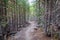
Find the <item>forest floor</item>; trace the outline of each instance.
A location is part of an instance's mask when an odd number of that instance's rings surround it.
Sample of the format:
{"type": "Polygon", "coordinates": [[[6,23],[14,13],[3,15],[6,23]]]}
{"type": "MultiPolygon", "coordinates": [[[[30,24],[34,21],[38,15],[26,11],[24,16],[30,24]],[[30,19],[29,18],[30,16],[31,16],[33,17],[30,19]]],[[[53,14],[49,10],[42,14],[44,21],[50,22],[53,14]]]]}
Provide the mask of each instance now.
{"type": "Polygon", "coordinates": [[[10,38],[7,40],[53,40],[49,37],[45,36],[44,31],[43,32],[42,28],[37,28],[36,25],[37,27],[37,23],[36,23],[33,21],[29,23],[31,24],[27,27],[23,29],[19,32],[16,33],[15,36],[8,37],[10,38]]]}

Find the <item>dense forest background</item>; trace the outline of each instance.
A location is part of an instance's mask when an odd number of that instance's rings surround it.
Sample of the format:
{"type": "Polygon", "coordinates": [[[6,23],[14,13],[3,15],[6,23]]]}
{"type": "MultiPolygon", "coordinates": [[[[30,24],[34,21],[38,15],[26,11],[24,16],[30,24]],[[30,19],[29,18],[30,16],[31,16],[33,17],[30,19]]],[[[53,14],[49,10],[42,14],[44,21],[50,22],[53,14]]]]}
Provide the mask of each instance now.
{"type": "MultiPolygon", "coordinates": [[[[60,40],[60,0],[0,0],[0,34],[1,40],[5,40],[9,37],[7,36],[14,35],[19,31],[20,31],[24,28],[25,28],[29,25],[31,25],[29,24],[33,21],[34,21],[38,24],[36,25],[38,28],[42,28],[43,29],[45,34],[52,37],[57,38],[55,39],[60,40]],[[31,22],[30,22],[30,21],[31,21],[31,22]]],[[[28,28],[27,27],[27,29],[28,29],[28,28]]]]}

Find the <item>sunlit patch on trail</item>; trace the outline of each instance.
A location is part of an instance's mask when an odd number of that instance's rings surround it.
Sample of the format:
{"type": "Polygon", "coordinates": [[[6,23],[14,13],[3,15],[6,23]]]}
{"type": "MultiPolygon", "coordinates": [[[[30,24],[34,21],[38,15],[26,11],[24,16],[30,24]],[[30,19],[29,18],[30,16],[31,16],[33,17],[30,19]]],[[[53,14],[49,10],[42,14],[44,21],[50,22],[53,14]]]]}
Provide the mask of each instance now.
{"type": "Polygon", "coordinates": [[[28,28],[27,26],[26,35],[26,40],[31,40],[32,38],[31,33],[35,31],[35,29],[33,28],[37,28],[35,23],[34,22],[30,22],[31,24],[28,28]]]}

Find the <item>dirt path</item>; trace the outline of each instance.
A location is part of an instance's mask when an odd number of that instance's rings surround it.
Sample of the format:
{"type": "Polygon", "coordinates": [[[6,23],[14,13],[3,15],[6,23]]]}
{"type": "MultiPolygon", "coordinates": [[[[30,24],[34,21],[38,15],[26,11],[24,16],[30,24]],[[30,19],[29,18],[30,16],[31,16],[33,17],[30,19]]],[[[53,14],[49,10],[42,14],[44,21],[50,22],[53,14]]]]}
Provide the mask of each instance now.
{"type": "Polygon", "coordinates": [[[45,36],[43,30],[42,32],[41,28],[38,28],[36,27],[37,23],[36,23],[34,21],[30,22],[31,24],[27,27],[23,29],[14,36],[10,38],[12,39],[10,40],[52,40],[52,39],[45,36]],[[35,30],[35,28],[36,28],[36,29],[35,30]]]}

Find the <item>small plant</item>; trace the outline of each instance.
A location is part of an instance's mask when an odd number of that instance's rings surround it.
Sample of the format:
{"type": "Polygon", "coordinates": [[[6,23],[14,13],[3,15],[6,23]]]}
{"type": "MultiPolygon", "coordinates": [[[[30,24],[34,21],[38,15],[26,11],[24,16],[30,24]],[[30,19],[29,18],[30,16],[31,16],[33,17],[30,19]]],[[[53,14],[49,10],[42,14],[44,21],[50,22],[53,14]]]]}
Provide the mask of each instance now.
{"type": "Polygon", "coordinates": [[[6,20],[7,17],[5,16],[0,16],[0,25],[4,27],[5,27],[7,23],[6,20]]]}
{"type": "Polygon", "coordinates": [[[55,40],[59,40],[59,33],[55,33],[53,37],[54,39],[55,40]]]}

